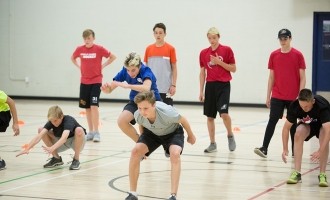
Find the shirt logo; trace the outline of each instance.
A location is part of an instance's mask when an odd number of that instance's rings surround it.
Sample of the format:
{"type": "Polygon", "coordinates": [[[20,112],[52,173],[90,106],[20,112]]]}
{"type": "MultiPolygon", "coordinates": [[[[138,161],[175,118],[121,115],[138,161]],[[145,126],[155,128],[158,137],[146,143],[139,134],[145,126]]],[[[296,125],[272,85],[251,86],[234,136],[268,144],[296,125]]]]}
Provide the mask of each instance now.
{"type": "Polygon", "coordinates": [[[85,59],[91,59],[96,58],[96,53],[81,53],[81,57],[85,59]]]}
{"type": "Polygon", "coordinates": [[[313,122],[316,122],[318,120],[316,119],[311,118],[308,114],[307,116],[302,118],[303,119],[298,119],[298,120],[300,123],[309,124],[313,122]]]}
{"type": "Polygon", "coordinates": [[[139,83],[143,83],[143,82],[141,78],[137,78],[137,80],[139,83]]]}

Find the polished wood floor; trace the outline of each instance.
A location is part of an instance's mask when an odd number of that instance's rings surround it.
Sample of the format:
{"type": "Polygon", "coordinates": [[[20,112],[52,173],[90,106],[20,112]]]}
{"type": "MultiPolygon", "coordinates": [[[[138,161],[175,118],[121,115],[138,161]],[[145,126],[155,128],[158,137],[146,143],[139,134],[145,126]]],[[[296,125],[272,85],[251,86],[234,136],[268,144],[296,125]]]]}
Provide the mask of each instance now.
{"type": "MultiPolygon", "coordinates": [[[[302,169],[302,183],[287,186],[286,181],[292,169],[292,158],[289,158],[289,164],[284,164],[281,159],[282,146],[281,141],[281,130],[284,120],[280,120],[269,148],[268,159],[263,159],[254,154],[253,149],[261,145],[268,116],[268,110],[261,108],[247,108],[231,107],[230,112],[237,145],[236,152],[229,152],[224,127],[222,122],[219,118],[216,126],[216,137],[218,145],[218,152],[206,154],[203,151],[209,142],[206,124],[206,119],[202,114],[202,106],[177,105],[176,107],[189,121],[198,140],[195,145],[186,144],[182,156],[182,171],[178,199],[183,200],[192,200],[205,199],[209,200],[230,199],[236,200],[243,199],[291,199],[330,199],[330,188],[318,188],[318,165],[309,161],[309,154],[318,147],[318,141],[314,138],[309,142],[305,144],[302,169]]],[[[0,156],[7,162],[7,169],[0,171],[0,199],[11,200],[47,199],[66,200],[77,199],[81,200],[96,199],[120,200],[125,198],[129,189],[128,174],[128,167],[130,151],[135,144],[118,129],[116,119],[123,107],[124,103],[101,103],[100,108],[101,143],[87,142],[80,159],[81,163],[81,170],[70,171],[68,162],[72,160],[73,151],[69,150],[61,154],[66,165],[51,169],[44,169],[43,166],[49,157],[41,149],[42,142],[38,144],[29,155],[14,157],[20,150],[22,145],[28,142],[37,132],[37,128],[45,123],[48,109],[51,105],[59,105],[65,113],[75,117],[83,125],[87,127],[86,120],[83,111],[77,106],[77,102],[67,101],[54,101],[16,100],[19,118],[22,122],[20,137],[13,137],[11,128],[5,133],[0,133],[0,156]]],[[[138,188],[139,200],[165,199],[169,197],[170,187],[170,166],[169,159],[165,157],[161,147],[146,160],[142,161],[138,188]]],[[[326,173],[330,176],[329,167],[326,173]]]]}

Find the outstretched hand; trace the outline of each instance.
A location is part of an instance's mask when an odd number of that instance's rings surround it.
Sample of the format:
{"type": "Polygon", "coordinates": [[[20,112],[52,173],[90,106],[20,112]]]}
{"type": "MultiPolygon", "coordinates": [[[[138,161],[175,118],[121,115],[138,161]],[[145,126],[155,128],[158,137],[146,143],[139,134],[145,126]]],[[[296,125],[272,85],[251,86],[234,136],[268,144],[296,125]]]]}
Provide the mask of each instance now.
{"type": "Polygon", "coordinates": [[[29,154],[30,150],[29,145],[28,144],[24,144],[22,147],[22,150],[15,156],[17,157],[24,154],[29,154]]]}

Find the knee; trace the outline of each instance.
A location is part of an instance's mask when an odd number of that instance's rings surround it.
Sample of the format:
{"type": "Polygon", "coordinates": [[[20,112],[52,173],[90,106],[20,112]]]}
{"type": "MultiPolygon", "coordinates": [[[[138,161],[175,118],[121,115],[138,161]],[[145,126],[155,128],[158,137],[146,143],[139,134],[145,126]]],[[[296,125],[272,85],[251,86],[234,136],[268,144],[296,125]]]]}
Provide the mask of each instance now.
{"type": "Polygon", "coordinates": [[[38,133],[40,133],[42,131],[43,127],[39,127],[38,129],[38,133]]]}
{"type": "Polygon", "coordinates": [[[75,136],[77,137],[81,137],[85,136],[85,132],[82,127],[77,127],[75,130],[75,136]]]}
{"type": "Polygon", "coordinates": [[[229,114],[227,113],[224,113],[220,114],[220,117],[224,120],[229,120],[230,118],[229,114]]]}
{"type": "Polygon", "coordinates": [[[176,163],[180,162],[180,158],[181,154],[180,156],[180,151],[171,151],[170,154],[170,159],[172,163],[176,163]]]}

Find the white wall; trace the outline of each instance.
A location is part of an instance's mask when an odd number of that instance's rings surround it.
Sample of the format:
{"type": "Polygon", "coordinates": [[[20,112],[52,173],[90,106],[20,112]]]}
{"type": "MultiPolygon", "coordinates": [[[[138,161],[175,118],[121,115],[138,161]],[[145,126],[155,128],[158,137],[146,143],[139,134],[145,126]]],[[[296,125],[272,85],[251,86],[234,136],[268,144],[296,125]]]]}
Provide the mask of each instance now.
{"type": "MultiPolygon", "coordinates": [[[[117,60],[104,70],[104,81],[110,81],[115,74],[121,69],[124,58],[131,51],[135,51],[143,56],[146,45],[154,42],[152,28],[155,23],[162,22],[167,26],[167,41],[176,47],[177,53],[179,73],[175,101],[198,101],[199,85],[199,65],[198,58],[200,50],[209,46],[206,36],[207,29],[212,26],[217,26],[221,33],[221,43],[231,46],[235,54],[237,67],[237,72],[233,74],[231,100],[234,103],[264,103],[266,92],[268,74],[267,63],[270,52],[279,47],[277,39],[277,32],[282,28],[287,28],[291,30],[293,35],[292,45],[303,52],[307,66],[307,87],[311,87],[312,61],[313,11],[330,11],[330,0],[279,0],[275,1],[265,0],[168,0],[164,1],[154,0],[69,0],[0,0],[0,88],[10,95],[56,97],[78,97],[80,72],[70,61],[70,57],[75,48],[83,43],[81,35],[84,29],[91,28],[96,32],[96,43],[103,45],[117,56],[117,60]],[[25,77],[29,78],[29,83],[25,83],[25,77]]],[[[118,88],[115,92],[109,95],[101,94],[103,98],[128,99],[128,90],[118,88]]]]}

